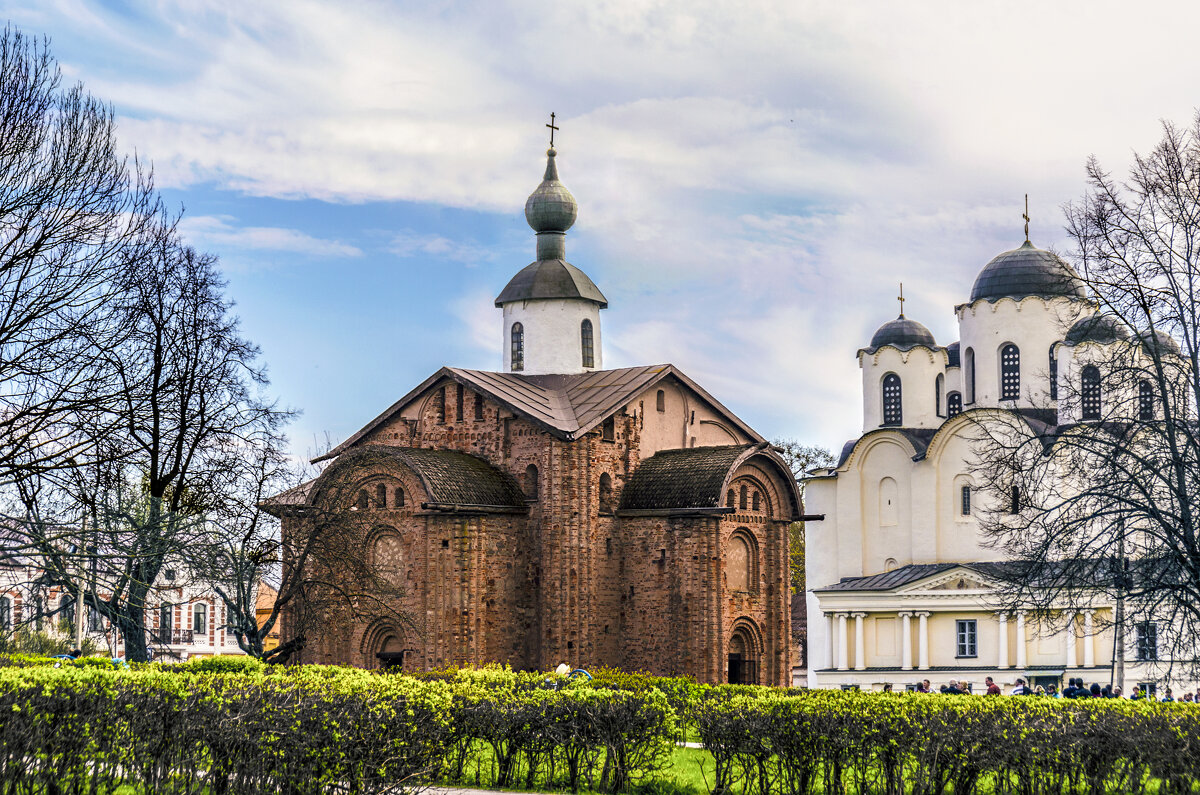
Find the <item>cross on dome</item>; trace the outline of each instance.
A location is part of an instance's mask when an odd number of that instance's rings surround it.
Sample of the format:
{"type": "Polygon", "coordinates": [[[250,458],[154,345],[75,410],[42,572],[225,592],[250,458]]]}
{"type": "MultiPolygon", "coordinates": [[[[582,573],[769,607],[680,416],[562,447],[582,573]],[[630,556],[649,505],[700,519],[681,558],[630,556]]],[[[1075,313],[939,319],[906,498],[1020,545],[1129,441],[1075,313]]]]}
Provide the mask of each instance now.
{"type": "Polygon", "coordinates": [[[554,132],[561,128],[554,125],[555,118],[555,114],[553,111],[551,114],[551,122],[544,126],[550,128],[550,147],[553,148],[554,144],[554,132]]]}
{"type": "Polygon", "coordinates": [[[1028,210],[1028,195],[1026,192],[1025,197],[1025,211],[1022,217],[1025,222],[1024,226],[1025,238],[1025,243],[1030,243],[1029,230],[1029,226],[1030,218],[1028,210]]]}
{"type": "Polygon", "coordinates": [[[897,300],[899,301],[900,305],[900,312],[899,317],[904,319],[904,310],[903,306],[905,299],[903,295],[903,284],[901,281],[900,286],[900,293],[897,300]]]}

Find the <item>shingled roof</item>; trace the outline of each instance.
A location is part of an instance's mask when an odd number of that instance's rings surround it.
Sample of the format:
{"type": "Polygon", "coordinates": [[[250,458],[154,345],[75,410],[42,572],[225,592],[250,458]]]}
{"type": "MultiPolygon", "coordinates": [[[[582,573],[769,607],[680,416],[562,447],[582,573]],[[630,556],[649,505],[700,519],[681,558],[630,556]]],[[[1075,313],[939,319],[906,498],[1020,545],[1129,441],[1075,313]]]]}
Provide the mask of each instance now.
{"type": "Polygon", "coordinates": [[[445,367],[439,370],[332,451],[313,460],[320,461],[340,455],[387,421],[441,380],[447,378],[484,394],[517,414],[530,420],[562,440],[572,441],[581,437],[651,386],[667,377],[673,377],[697,394],[747,436],[757,442],[764,442],[763,438],[673,365],[661,364],[566,375],[540,375],[536,376],[445,367]]]}

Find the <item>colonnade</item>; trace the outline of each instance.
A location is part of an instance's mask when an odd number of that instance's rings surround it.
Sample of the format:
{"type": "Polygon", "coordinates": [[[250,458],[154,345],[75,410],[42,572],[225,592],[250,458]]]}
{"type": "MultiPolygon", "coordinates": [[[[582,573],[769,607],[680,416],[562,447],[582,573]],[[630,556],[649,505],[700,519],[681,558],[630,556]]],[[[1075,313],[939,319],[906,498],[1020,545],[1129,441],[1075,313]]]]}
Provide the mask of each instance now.
{"type": "MultiPolygon", "coordinates": [[[[831,665],[841,672],[851,670],[848,623],[851,618],[854,622],[854,641],[853,670],[862,671],[867,669],[864,622],[869,613],[858,611],[845,611],[825,614],[836,619],[831,634],[831,665]]],[[[1066,641],[1064,668],[1095,667],[1094,610],[1085,610],[1080,613],[1072,613],[1065,627],[1066,641]],[[1083,617],[1082,637],[1076,637],[1076,619],[1081,613],[1083,617]],[[1077,653],[1082,644],[1082,662],[1077,653]]],[[[900,611],[886,616],[897,615],[901,622],[901,670],[913,671],[912,632],[912,619],[917,618],[917,671],[930,669],[929,611],[900,611]]],[[[997,639],[996,669],[1014,668],[1010,663],[1008,622],[1011,614],[1016,623],[1015,669],[1024,669],[1027,665],[1028,636],[1026,630],[1026,611],[995,612],[997,639]]],[[[976,619],[978,632],[982,630],[980,619],[976,619]]],[[[958,616],[964,613],[959,610],[953,610],[958,616]]]]}

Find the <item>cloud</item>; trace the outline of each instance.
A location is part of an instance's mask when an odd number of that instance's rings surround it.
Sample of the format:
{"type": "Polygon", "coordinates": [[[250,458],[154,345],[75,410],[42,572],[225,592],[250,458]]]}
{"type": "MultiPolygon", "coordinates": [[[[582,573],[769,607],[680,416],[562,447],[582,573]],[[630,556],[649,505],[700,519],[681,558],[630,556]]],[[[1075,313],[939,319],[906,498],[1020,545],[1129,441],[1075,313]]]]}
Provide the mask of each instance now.
{"type": "Polygon", "coordinates": [[[221,251],[225,249],[284,252],[300,254],[311,257],[330,258],[359,257],[364,253],[355,246],[336,241],[320,239],[298,230],[274,227],[238,227],[233,224],[234,218],[227,216],[186,216],[180,221],[179,228],[184,237],[195,246],[221,251]]]}
{"type": "Polygon", "coordinates": [[[423,234],[410,230],[404,230],[393,237],[388,247],[388,251],[401,257],[427,256],[459,262],[469,265],[492,259],[495,255],[491,249],[475,243],[452,240],[443,236],[434,234],[423,234]]]}

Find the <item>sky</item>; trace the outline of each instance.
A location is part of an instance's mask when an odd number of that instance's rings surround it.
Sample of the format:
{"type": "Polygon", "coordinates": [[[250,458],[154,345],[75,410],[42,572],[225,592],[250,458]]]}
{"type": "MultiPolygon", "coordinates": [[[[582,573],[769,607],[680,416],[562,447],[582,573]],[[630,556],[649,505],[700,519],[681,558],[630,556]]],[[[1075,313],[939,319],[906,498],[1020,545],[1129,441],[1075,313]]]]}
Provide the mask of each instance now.
{"type": "Polygon", "coordinates": [[[522,207],[544,172],[549,115],[556,112],[559,174],[579,203],[579,218],[567,237],[567,258],[591,277],[610,301],[602,316],[605,367],[672,362],[767,438],[790,438],[835,449],[861,431],[861,373],[854,353],[900,309],[895,297],[903,281],[906,315],[927,325],[941,345],[957,340],[954,312],[988,259],[1023,242],[1024,195],[1028,193],[1033,243],[1068,254],[1062,207],[1084,195],[1087,157],[1120,174],[1158,139],[1163,120],[1187,125],[1200,102],[1200,59],[1194,54],[1200,4],[1181,2],[871,2],[648,0],[425,2],[162,0],[0,0],[8,24],[48,38],[65,76],[114,106],[122,148],[152,163],[163,197],[182,213],[186,241],[219,257],[246,336],[260,346],[279,402],[302,412],[291,429],[293,451],[301,457],[344,439],[443,365],[499,370],[502,362],[500,312],[491,303],[510,277],[536,257],[522,207]]]}

